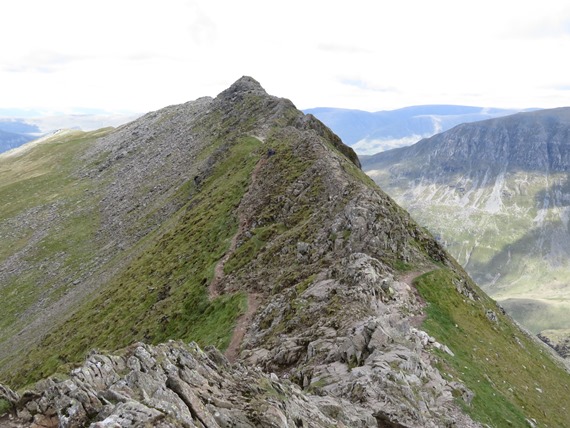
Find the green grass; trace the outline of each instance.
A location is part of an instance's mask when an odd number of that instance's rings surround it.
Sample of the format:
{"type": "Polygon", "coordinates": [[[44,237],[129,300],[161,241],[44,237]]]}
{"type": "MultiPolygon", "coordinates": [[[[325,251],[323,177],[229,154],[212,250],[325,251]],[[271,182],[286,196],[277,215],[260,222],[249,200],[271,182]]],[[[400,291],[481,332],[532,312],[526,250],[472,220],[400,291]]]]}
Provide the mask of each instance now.
{"type": "Polygon", "coordinates": [[[251,173],[260,156],[257,150],[261,143],[256,138],[244,138],[230,146],[211,174],[201,185],[198,192],[178,216],[179,220],[157,239],[157,233],[144,239],[155,239],[145,252],[116,277],[92,300],[85,304],[60,327],[47,336],[39,346],[31,351],[22,364],[23,368],[8,377],[12,385],[20,386],[51,374],[64,363],[81,361],[90,348],[114,350],[139,340],[157,343],[173,338],[188,341],[195,340],[202,346],[213,345],[223,349],[228,345],[237,317],[246,310],[247,298],[241,293],[219,297],[213,301],[209,300],[207,288],[212,278],[215,265],[224,254],[237,227],[236,210],[248,186],[251,173]],[[51,356],[46,354],[46,349],[50,350],[51,356]]]}
{"type": "MultiPolygon", "coordinates": [[[[60,139],[41,144],[29,151],[24,156],[10,157],[0,157],[0,200],[4,201],[0,208],[0,220],[7,220],[32,209],[38,209],[51,203],[58,202],[62,207],[58,210],[62,212],[83,201],[85,192],[90,188],[87,180],[79,180],[71,174],[79,156],[96,136],[102,133],[87,133],[75,132],[60,139]]],[[[7,234],[0,250],[0,260],[4,259],[26,244],[33,231],[25,230],[23,235],[7,234]]],[[[60,241],[66,241],[69,235],[60,241]]]]}
{"type": "Polygon", "coordinates": [[[393,265],[394,269],[395,269],[400,272],[409,272],[415,269],[414,265],[405,262],[400,260],[396,260],[393,265]]]}
{"type": "Polygon", "coordinates": [[[0,199],[3,203],[0,207],[0,234],[2,238],[0,249],[0,260],[4,261],[13,254],[25,250],[25,257],[20,263],[27,263],[29,267],[22,275],[8,277],[1,286],[3,310],[0,314],[0,340],[5,339],[34,315],[34,311],[23,317],[24,313],[41,297],[51,302],[63,294],[72,281],[67,278],[83,264],[90,260],[95,249],[94,238],[99,222],[98,213],[92,210],[93,202],[88,195],[91,188],[88,180],[80,180],[74,173],[79,157],[94,139],[108,131],[104,130],[87,133],[77,131],[50,139],[32,148],[23,155],[6,157],[0,155],[0,199]],[[58,266],[50,275],[38,267],[42,265],[49,267],[58,266]]]}
{"type": "Polygon", "coordinates": [[[0,399],[0,416],[3,415],[9,411],[12,407],[10,403],[6,400],[2,399],[0,399]]]}
{"type": "Polygon", "coordinates": [[[567,426],[570,422],[570,406],[566,405],[570,384],[570,375],[564,370],[540,347],[513,325],[509,318],[503,315],[492,300],[481,293],[474,284],[468,283],[468,287],[476,291],[480,298],[474,301],[457,292],[455,285],[461,278],[445,268],[419,276],[414,283],[421,295],[427,302],[427,319],[421,327],[454,352],[454,357],[442,352],[436,352],[442,371],[452,375],[448,379],[461,380],[475,395],[470,406],[461,399],[456,399],[474,419],[493,427],[527,426],[526,419],[533,418],[540,422],[540,426],[559,427],[567,426]],[[498,316],[498,322],[491,322],[486,315],[486,310],[492,310],[498,316]]]}
{"type": "Polygon", "coordinates": [[[256,228],[251,231],[251,237],[238,247],[224,266],[225,274],[241,268],[253,260],[259,253],[265,245],[275,234],[284,232],[285,228],[282,224],[272,224],[268,226],[256,228]]]}

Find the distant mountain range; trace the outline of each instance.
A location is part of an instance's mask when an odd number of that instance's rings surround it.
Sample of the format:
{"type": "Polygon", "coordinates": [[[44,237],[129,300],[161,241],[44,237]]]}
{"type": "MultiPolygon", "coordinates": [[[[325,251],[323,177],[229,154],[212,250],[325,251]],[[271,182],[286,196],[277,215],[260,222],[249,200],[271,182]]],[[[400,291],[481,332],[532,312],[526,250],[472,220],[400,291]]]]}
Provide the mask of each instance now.
{"type": "Polygon", "coordinates": [[[34,139],[34,137],[28,135],[9,132],[0,129],[0,153],[10,150],[10,149],[18,147],[34,139]]]}
{"type": "MultiPolygon", "coordinates": [[[[449,129],[460,124],[513,114],[519,110],[450,105],[421,105],[388,111],[370,112],[357,110],[334,108],[315,108],[304,110],[308,114],[312,114],[332,129],[346,144],[350,146],[360,155],[369,155],[394,148],[410,145],[424,138],[449,129]]],[[[93,112],[82,114],[41,115],[41,112],[0,109],[0,153],[19,146],[33,139],[60,129],[78,129],[89,131],[110,126],[116,127],[136,118],[138,114],[126,115],[118,115],[102,112],[93,112]]]]}
{"type": "Polygon", "coordinates": [[[312,114],[328,126],[360,155],[370,155],[383,151],[412,144],[423,138],[432,136],[438,133],[443,132],[459,124],[472,122],[509,115],[520,111],[520,110],[451,105],[420,105],[393,110],[370,112],[357,110],[334,108],[314,108],[303,111],[308,114],[312,114]]]}
{"type": "MultiPolygon", "coordinates": [[[[60,129],[77,129],[89,131],[111,126],[115,127],[125,123],[138,117],[138,115],[118,115],[98,113],[96,114],[81,114],[27,117],[11,116],[0,117],[0,153],[7,151],[20,146],[39,137],[47,135],[60,129]]],[[[0,113],[5,114],[9,113],[18,114],[23,114],[26,112],[7,110],[0,110],[0,113]]]]}
{"type": "Polygon", "coordinates": [[[475,123],[463,124],[411,146],[383,152],[363,160],[363,169],[384,189],[412,214],[419,223],[428,227],[481,286],[496,299],[520,322],[535,333],[548,329],[560,330],[570,328],[570,107],[517,114],[475,123]]]}

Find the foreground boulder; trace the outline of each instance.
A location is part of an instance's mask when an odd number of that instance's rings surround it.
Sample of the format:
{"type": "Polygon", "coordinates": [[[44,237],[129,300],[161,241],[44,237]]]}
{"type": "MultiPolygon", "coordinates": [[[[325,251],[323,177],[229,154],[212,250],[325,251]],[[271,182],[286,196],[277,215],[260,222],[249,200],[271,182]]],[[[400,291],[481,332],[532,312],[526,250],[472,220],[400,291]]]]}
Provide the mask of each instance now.
{"type": "Polygon", "coordinates": [[[203,351],[197,345],[171,341],[157,346],[135,344],[117,355],[91,353],[83,366],[72,371],[67,380],[52,378],[37,383],[34,389],[24,392],[20,397],[10,391],[14,407],[13,412],[4,417],[2,426],[61,427],[137,427],[141,426],[164,427],[330,427],[363,427],[376,425],[376,420],[369,412],[340,398],[315,396],[302,392],[301,388],[285,379],[240,365],[231,366],[224,356],[213,347],[203,351]]]}

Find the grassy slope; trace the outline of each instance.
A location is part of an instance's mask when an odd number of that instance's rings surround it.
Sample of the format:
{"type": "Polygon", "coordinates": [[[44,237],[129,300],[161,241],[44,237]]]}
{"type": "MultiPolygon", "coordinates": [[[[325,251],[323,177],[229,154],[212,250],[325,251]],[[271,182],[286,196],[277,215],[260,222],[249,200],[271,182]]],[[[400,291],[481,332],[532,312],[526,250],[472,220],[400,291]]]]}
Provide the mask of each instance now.
{"type": "MultiPolygon", "coordinates": [[[[23,369],[16,373],[4,376],[16,387],[53,372],[64,363],[80,361],[91,347],[115,349],[140,339],[156,343],[171,338],[197,341],[203,345],[214,344],[222,348],[226,346],[237,315],[245,309],[244,295],[223,296],[211,302],[207,298],[207,289],[215,264],[224,254],[237,227],[237,219],[235,211],[247,188],[253,168],[262,153],[259,141],[253,138],[244,138],[231,146],[208,179],[197,189],[186,186],[182,189],[195,195],[163,230],[146,238],[147,251],[109,284],[95,299],[86,304],[63,326],[47,337],[41,347],[32,351],[23,362],[23,369]],[[54,351],[51,356],[46,355],[46,348],[54,351]]],[[[448,270],[439,270],[418,278],[416,284],[422,295],[430,303],[424,328],[455,352],[455,358],[443,353],[439,354],[442,370],[463,381],[476,394],[472,406],[466,409],[476,418],[493,426],[525,426],[524,418],[532,417],[550,426],[563,426],[570,417],[563,401],[570,381],[568,374],[560,370],[547,355],[500,314],[494,302],[486,297],[474,302],[456,292],[453,282],[455,275],[448,270]],[[484,315],[487,309],[493,310],[500,320],[496,325],[484,315]],[[525,405],[525,414],[521,413],[520,405],[525,405]]],[[[311,195],[307,195],[306,209],[301,210],[292,217],[292,224],[275,223],[275,217],[279,209],[271,203],[263,209],[259,227],[253,231],[252,238],[243,244],[225,266],[226,273],[232,273],[256,257],[265,243],[275,234],[285,240],[290,233],[295,235],[294,241],[307,238],[311,231],[302,229],[312,213],[311,195]]],[[[286,189],[311,163],[290,151],[287,144],[271,141],[279,156],[272,159],[288,178],[279,184],[286,189]]],[[[278,282],[289,281],[303,287],[303,266],[285,267],[278,282]]],[[[274,252],[266,251],[267,263],[275,260],[274,252]]],[[[358,170],[350,171],[367,181],[358,170]]]]}
{"type": "Polygon", "coordinates": [[[479,291],[473,283],[467,285],[482,297],[472,300],[458,292],[455,285],[459,283],[459,277],[450,271],[442,269],[425,274],[415,280],[415,284],[421,295],[428,303],[428,317],[422,326],[428,333],[446,345],[456,354],[452,356],[438,351],[441,371],[448,373],[448,379],[461,380],[475,395],[469,407],[463,400],[457,399],[474,418],[493,427],[527,426],[525,419],[533,418],[540,422],[539,426],[560,427],[566,426],[570,420],[570,407],[567,400],[570,386],[570,374],[563,369],[550,357],[549,353],[515,327],[508,317],[503,315],[492,300],[479,291]],[[493,323],[486,315],[488,309],[496,314],[498,321],[493,323]]]}
{"type": "Polygon", "coordinates": [[[223,256],[237,227],[236,209],[247,188],[252,170],[259,157],[259,140],[245,137],[230,147],[209,178],[202,183],[194,196],[179,215],[179,219],[166,233],[154,234],[146,238],[154,241],[144,253],[119,275],[112,280],[94,299],[84,305],[62,326],[47,336],[40,345],[29,353],[18,372],[4,375],[12,385],[23,385],[52,373],[65,363],[80,361],[89,349],[97,347],[111,350],[125,346],[139,339],[156,343],[172,338],[196,341],[202,345],[213,344],[223,349],[228,343],[237,316],[245,310],[246,301],[242,294],[224,296],[209,302],[207,288],[212,277],[215,264],[223,256]],[[46,349],[50,349],[50,355],[46,355],[46,349]]]}
{"type": "Polygon", "coordinates": [[[4,261],[13,254],[25,250],[28,245],[34,245],[33,250],[26,253],[26,261],[32,263],[59,263],[57,274],[48,277],[40,270],[29,270],[23,275],[9,277],[1,286],[3,311],[0,317],[0,340],[4,339],[16,329],[22,326],[20,315],[34,304],[41,297],[50,300],[57,299],[73,279],[65,281],[81,264],[87,262],[93,252],[93,236],[98,226],[99,220],[96,213],[79,207],[91,206],[88,194],[90,190],[89,181],[79,180],[73,175],[76,159],[93,139],[104,134],[106,129],[88,133],[74,132],[54,137],[35,147],[22,156],[0,157],[0,211],[0,233],[2,241],[0,248],[0,260],[4,261]],[[60,217],[57,226],[49,230],[45,229],[42,217],[60,217]],[[26,212],[32,213],[28,219],[26,212]],[[63,287],[55,286],[64,283],[63,287]]]}

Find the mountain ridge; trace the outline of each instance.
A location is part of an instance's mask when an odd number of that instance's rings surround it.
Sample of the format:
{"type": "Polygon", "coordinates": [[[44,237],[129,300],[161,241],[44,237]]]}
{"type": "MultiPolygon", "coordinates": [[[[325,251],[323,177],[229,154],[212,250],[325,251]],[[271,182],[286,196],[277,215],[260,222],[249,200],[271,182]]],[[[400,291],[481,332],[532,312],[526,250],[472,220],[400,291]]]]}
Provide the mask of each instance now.
{"type": "Polygon", "coordinates": [[[10,263],[11,283],[2,282],[7,308],[0,321],[16,334],[1,337],[3,353],[8,343],[21,345],[0,362],[0,378],[20,391],[1,388],[6,409],[13,409],[12,420],[27,426],[42,421],[70,426],[134,426],[148,424],[159,426],[228,426],[239,421],[244,426],[380,426],[413,427],[511,425],[542,423],[557,425],[570,419],[560,400],[570,377],[557,360],[502,313],[431,236],[361,171],[355,153],[318,120],[297,110],[290,101],[268,95],[254,79],[245,76],[220,95],[153,112],[118,129],[60,137],[10,159],[10,168],[21,172],[15,178],[0,157],[1,198],[19,194],[14,205],[0,207],[0,232],[14,248],[0,252],[2,267],[10,263]],[[43,305],[65,313],[51,324],[39,317],[35,323],[45,328],[29,346],[30,318],[43,305]],[[229,357],[237,359],[233,365],[210,345],[227,350],[242,316],[248,320],[229,357]],[[39,272],[51,282],[24,282],[23,272],[39,272]],[[33,197],[24,198],[23,188],[34,189],[33,197]],[[40,218],[46,227],[40,230],[33,222],[40,218]],[[502,356],[514,354],[508,364],[502,356]]]}

